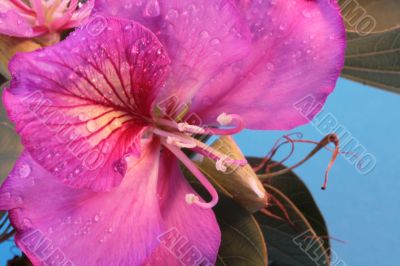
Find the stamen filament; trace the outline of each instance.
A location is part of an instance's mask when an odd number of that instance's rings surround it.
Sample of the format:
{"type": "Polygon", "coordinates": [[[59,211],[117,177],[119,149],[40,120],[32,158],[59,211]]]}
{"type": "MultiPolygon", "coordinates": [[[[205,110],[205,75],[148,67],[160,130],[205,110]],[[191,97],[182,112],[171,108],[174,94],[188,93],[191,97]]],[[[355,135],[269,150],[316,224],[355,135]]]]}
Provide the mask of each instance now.
{"type": "Polygon", "coordinates": [[[180,135],[169,132],[156,128],[153,128],[153,133],[163,137],[166,138],[168,144],[177,146],[181,148],[188,148],[192,149],[196,147],[197,146],[193,139],[183,134],[180,135]]]}
{"type": "Polygon", "coordinates": [[[213,208],[217,204],[218,200],[218,194],[216,190],[212,184],[208,180],[196,166],[180,149],[176,147],[163,142],[164,146],[170,150],[192,173],[207,190],[213,199],[209,202],[201,202],[197,196],[192,193],[186,194],[185,200],[190,204],[195,204],[200,207],[206,209],[213,208]]]}
{"type": "Polygon", "coordinates": [[[192,149],[196,152],[217,162],[221,160],[223,161],[223,163],[229,164],[233,164],[241,166],[247,165],[245,164],[249,163],[244,159],[239,159],[241,160],[231,158],[227,155],[222,153],[216,149],[215,149],[200,141],[195,139],[192,140],[196,143],[196,148],[192,149]]]}
{"type": "Polygon", "coordinates": [[[35,12],[37,17],[37,21],[39,22],[39,26],[41,26],[45,25],[46,22],[45,17],[45,12],[43,4],[41,0],[32,0],[31,2],[32,8],[35,12]]]}

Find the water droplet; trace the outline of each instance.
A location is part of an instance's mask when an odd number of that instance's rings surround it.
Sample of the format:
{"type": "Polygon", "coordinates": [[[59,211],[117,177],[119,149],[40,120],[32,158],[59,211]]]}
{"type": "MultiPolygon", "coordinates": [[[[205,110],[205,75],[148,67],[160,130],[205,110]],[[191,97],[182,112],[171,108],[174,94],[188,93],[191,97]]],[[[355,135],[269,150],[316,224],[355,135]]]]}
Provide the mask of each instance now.
{"type": "Polygon", "coordinates": [[[267,63],[267,67],[266,65],[268,71],[272,71],[276,68],[275,67],[272,63],[267,63]]]}
{"type": "Polygon", "coordinates": [[[110,228],[109,227],[107,231],[109,232],[107,233],[112,233],[113,232],[113,228],[111,227],[110,228]]]}
{"type": "Polygon", "coordinates": [[[213,46],[220,44],[220,40],[218,38],[214,38],[216,39],[213,39],[210,41],[211,45],[215,45],[213,46]]]}
{"type": "Polygon", "coordinates": [[[83,121],[87,120],[87,116],[86,113],[81,113],[78,115],[78,119],[81,121],[83,121]]]}
{"type": "Polygon", "coordinates": [[[311,16],[312,16],[310,11],[306,9],[302,11],[302,15],[307,18],[311,18],[311,16]]]}
{"type": "Polygon", "coordinates": [[[23,225],[27,227],[32,227],[32,221],[30,219],[26,218],[24,218],[23,221],[23,225]]]}
{"type": "Polygon", "coordinates": [[[124,6],[125,9],[131,9],[132,7],[132,3],[129,1],[125,3],[124,6]]]}
{"type": "Polygon", "coordinates": [[[129,30],[132,29],[132,24],[129,24],[124,27],[125,30],[129,30]]]}
{"type": "Polygon", "coordinates": [[[143,11],[143,16],[146,17],[156,17],[160,15],[160,6],[158,0],[148,0],[143,11]]]}
{"type": "Polygon", "coordinates": [[[126,160],[123,158],[121,158],[121,159],[114,162],[113,165],[113,170],[118,173],[122,175],[124,175],[126,171],[127,167],[126,160]]]}
{"type": "Polygon", "coordinates": [[[209,35],[208,31],[201,31],[200,33],[200,37],[204,39],[208,38],[209,36],[209,35]]]}
{"type": "Polygon", "coordinates": [[[72,220],[73,219],[69,216],[65,218],[64,221],[65,224],[70,224],[72,220]]]}
{"type": "Polygon", "coordinates": [[[91,120],[87,122],[86,125],[88,131],[93,133],[94,132],[97,130],[97,124],[95,120],[91,120]]]}
{"type": "Polygon", "coordinates": [[[167,13],[165,17],[166,20],[172,21],[178,18],[179,17],[179,13],[178,11],[174,9],[170,9],[167,13]]]}
{"type": "Polygon", "coordinates": [[[31,171],[31,167],[27,164],[22,164],[24,165],[21,165],[18,172],[19,172],[19,176],[22,178],[26,178],[30,175],[31,171]]]}
{"type": "Polygon", "coordinates": [[[95,222],[99,222],[100,220],[100,216],[96,214],[93,219],[95,222]]]}
{"type": "Polygon", "coordinates": [[[110,143],[106,142],[105,141],[104,145],[101,150],[103,153],[108,153],[109,152],[111,147],[110,143]]]}
{"type": "Polygon", "coordinates": [[[21,196],[17,196],[15,199],[15,203],[18,204],[22,204],[23,202],[23,200],[21,196]]]}

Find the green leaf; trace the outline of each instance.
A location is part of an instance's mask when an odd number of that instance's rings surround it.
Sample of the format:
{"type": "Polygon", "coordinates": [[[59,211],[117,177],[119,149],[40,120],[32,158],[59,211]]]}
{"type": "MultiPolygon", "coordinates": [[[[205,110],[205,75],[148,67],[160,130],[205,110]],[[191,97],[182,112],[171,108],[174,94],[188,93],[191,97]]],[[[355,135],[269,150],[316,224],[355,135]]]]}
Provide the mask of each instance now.
{"type": "Polygon", "coordinates": [[[347,35],[347,46],[345,58],[345,65],[342,74],[343,77],[368,85],[384,89],[398,93],[400,92],[400,18],[399,14],[400,6],[400,1],[396,0],[360,0],[354,1],[340,0],[341,11],[345,22],[347,35]]]}
{"type": "Polygon", "coordinates": [[[340,0],[339,3],[341,7],[347,30],[350,31],[357,31],[357,29],[362,29],[363,26],[367,26],[369,20],[375,22],[369,27],[375,32],[384,31],[395,27],[400,26],[399,9],[400,11],[400,1],[396,0],[358,0],[356,1],[340,0]]]}
{"type": "MultiPolygon", "coordinates": [[[[269,185],[265,185],[267,192],[271,195],[283,206],[292,225],[286,221],[271,217],[259,212],[255,216],[263,232],[266,241],[269,254],[269,259],[272,265],[289,265],[294,266],[307,265],[329,265],[329,256],[327,251],[324,247],[322,239],[317,236],[311,225],[292,201],[277,189],[269,185]]],[[[281,212],[280,216],[285,216],[278,206],[272,205],[268,208],[271,213],[277,214],[281,212]]]]}
{"type": "MultiPolygon", "coordinates": [[[[273,177],[267,178],[264,182],[266,190],[270,195],[282,204],[288,217],[286,217],[284,211],[275,204],[271,205],[267,210],[283,218],[289,218],[293,225],[284,219],[280,220],[267,216],[261,212],[255,215],[264,233],[268,248],[269,254],[269,259],[277,265],[312,265],[316,259],[319,265],[329,265],[329,260],[330,248],[328,236],[328,231],[324,220],[311,194],[302,181],[291,171],[287,173],[273,177]],[[307,252],[307,246],[313,244],[313,245],[307,252]],[[317,259],[320,255],[321,259],[317,259]],[[318,238],[323,236],[325,238],[318,238]]],[[[254,166],[258,165],[262,159],[258,158],[247,158],[250,164],[254,166]]],[[[283,165],[274,168],[274,171],[284,169],[283,165]]],[[[262,169],[258,174],[264,173],[262,169]]]]}
{"type": "Polygon", "coordinates": [[[217,265],[242,266],[258,266],[267,265],[267,251],[262,232],[255,218],[239,205],[227,198],[222,198],[215,210],[216,215],[222,232],[222,240],[217,262],[217,265]]]}
{"type": "Polygon", "coordinates": [[[398,93],[400,92],[400,27],[383,32],[375,33],[365,36],[360,36],[356,33],[348,33],[348,38],[346,56],[345,66],[342,72],[343,77],[369,85],[374,86],[398,93]]]}

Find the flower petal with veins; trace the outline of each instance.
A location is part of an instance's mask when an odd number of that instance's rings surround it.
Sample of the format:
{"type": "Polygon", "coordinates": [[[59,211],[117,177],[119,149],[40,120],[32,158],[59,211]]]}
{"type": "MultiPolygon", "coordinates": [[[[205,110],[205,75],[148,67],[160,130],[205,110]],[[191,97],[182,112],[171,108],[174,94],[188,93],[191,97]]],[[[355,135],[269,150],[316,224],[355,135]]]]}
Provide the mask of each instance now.
{"type": "Polygon", "coordinates": [[[125,173],[124,154],[141,152],[138,146],[141,133],[148,124],[151,117],[151,106],[159,90],[163,86],[170,62],[161,45],[153,34],[138,24],[132,22],[109,19],[106,28],[99,36],[91,36],[87,29],[83,28],[73,33],[67,40],[47,49],[27,54],[17,54],[10,64],[10,70],[13,78],[9,87],[4,94],[4,102],[11,120],[15,122],[17,130],[26,148],[34,159],[65,182],[75,187],[85,187],[100,191],[119,185],[125,173]]]}
{"type": "Polygon", "coordinates": [[[239,114],[244,120],[247,128],[268,130],[287,130],[308,122],[322,107],[327,97],[333,90],[344,63],[345,41],[345,32],[339,6],[333,1],[279,1],[263,0],[257,1],[237,0],[237,6],[242,14],[242,18],[247,24],[251,32],[252,40],[251,53],[230,68],[220,71],[209,77],[204,86],[197,92],[192,111],[202,117],[205,124],[213,123],[220,113],[226,112],[239,114]],[[308,95],[314,99],[314,108],[306,118],[295,109],[294,104],[308,95]]]}
{"type": "Polygon", "coordinates": [[[0,189],[0,210],[9,210],[11,222],[18,232],[15,238],[18,245],[35,265],[42,265],[43,261],[50,265],[53,260],[60,262],[70,262],[76,265],[140,265],[145,262],[151,265],[161,265],[156,262],[164,261],[163,265],[175,265],[179,262],[195,258],[210,265],[215,262],[220,239],[220,232],[212,210],[187,205],[183,200],[186,193],[194,193],[192,188],[188,185],[180,171],[178,163],[170,154],[160,156],[160,145],[155,141],[145,147],[141,158],[129,160],[127,175],[119,187],[107,192],[95,192],[88,190],[76,189],[65,186],[49,172],[35,162],[27,152],[22,155],[9,177],[0,189]],[[193,250],[186,256],[188,250],[193,250]],[[45,199],[39,195],[46,195],[45,199]]]}
{"type": "Polygon", "coordinates": [[[240,13],[229,0],[204,0],[200,1],[192,0],[179,1],[175,0],[164,1],[148,0],[144,1],[138,0],[116,2],[112,0],[100,0],[95,2],[95,10],[99,13],[132,19],[144,25],[154,32],[166,49],[172,61],[171,75],[166,87],[158,97],[158,101],[162,101],[173,95],[179,98],[181,103],[188,103],[203,85],[217,73],[224,69],[230,69],[229,65],[239,59],[246,57],[250,51],[250,33],[245,22],[241,20],[240,13]]]}

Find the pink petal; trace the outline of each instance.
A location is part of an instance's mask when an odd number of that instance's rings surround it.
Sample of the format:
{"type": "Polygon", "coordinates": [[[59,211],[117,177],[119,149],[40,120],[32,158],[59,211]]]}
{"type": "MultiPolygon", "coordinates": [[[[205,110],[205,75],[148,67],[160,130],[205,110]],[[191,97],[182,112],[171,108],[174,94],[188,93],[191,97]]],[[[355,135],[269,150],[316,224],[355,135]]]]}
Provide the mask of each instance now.
{"type": "Polygon", "coordinates": [[[203,118],[206,124],[214,123],[218,115],[224,112],[238,114],[242,116],[248,128],[255,129],[289,129],[308,122],[320,109],[328,96],[334,88],[344,62],[345,38],[345,32],[339,8],[334,1],[282,1],[262,0],[258,1],[236,0],[238,7],[252,34],[252,51],[250,55],[238,62],[231,68],[217,74],[211,79],[199,90],[193,103],[193,111],[203,118]],[[293,106],[306,97],[314,100],[306,118],[293,106]]]}
{"type": "Polygon", "coordinates": [[[220,243],[221,235],[219,227],[212,209],[204,209],[194,205],[188,205],[184,199],[186,194],[191,193],[195,193],[182,175],[179,166],[171,153],[165,151],[163,154],[160,177],[159,190],[161,212],[164,222],[164,231],[158,238],[161,244],[151,257],[146,265],[161,265],[165,266],[186,265],[215,265],[220,243]]]}
{"type": "Polygon", "coordinates": [[[109,192],[98,192],[69,188],[56,179],[30,157],[29,153],[25,152],[19,160],[11,174],[0,189],[0,210],[9,210],[11,222],[17,231],[15,238],[16,243],[35,265],[63,265],[68,262],[74,265],[140,265],[153,251],[159,244],[156,237],[162,233],[162,220],[157,197],[159,158],[160,147],[158,143],[153,143],[146,151],[141,160],[132,161],[129,165],[127,176],[119,187],[109,192]]]}
{"type": "Polygon", "coordinates": [[[46,30],[37,31],[33,29],[32,24],[35,20],[35,16],[29,15],[16,7],[8,1],[0,1],[0,34],[16,37],[34,37],[42,34],[46,32],[46,30]]]}
{"type": "Polygon", "coordinates": [[[228,68],[229,64],[245,56],[248,52],[250,36],[246,25],[241,21],[239,12],[229,0],[208,0],[204,1],[188,0],[183,1],[169,0],[160,1],[156,0],[134,0],[128,1],[98,0],[95,5],[95,10],[100,13],[132,19],[141,23],[153,31],[167,49],[172,62],[172,73],[166,88],[157,100],[162,101],[171,96],[178,97],[183,103],[190,102],[197,90],[212,78],[215,74],[228,68]]]}
{"type": "Polygon", "coordinates": [[[93,20],[64,41],[52,47],[31,53],[17,55],[10,64],[10,70],[13,78],[9,88],[4,95],[4,101],[10,117],[15,123],[24,145],[34,159],[66,183],[76,187],[90,188],[98,191],[109,189],[119,184],[125,173],[124,156],[128,153],[139,153],[138,144],[142,132],[148,124],[146,119],[151,117],[151,106],[157,93],[162,86],[168,71],[169,59],[164,53],[161,45],[153,34],[136,23],[100,17],[97,21],[93,20]]]}
{"type": "Polygon", "coordinates": [[[59,263],[72,263],[76,265],[142,265],[146,260],[148,265],[179,265],[178,261],[188,262],[195,260],[212,266],[216,259],[220,238],[220,233],[212,210],[205,210],[195,206],[186,204],[184,197],[186,193],[194,193],[180,172],[177,161],[169,153],[160,157],[160,145],[155,141],[144,148],[143,155],[139,160],[129,160],[127,176],[119,187],[109,192],[95,192],[88,190],[79,190],[65,186],[37,163],[25,152],[6,181],[0,189],[0,210],[9,210],[12,223],[17,230],[16,241],[18,245],[36,265],[41,265],[44,260],[49,266],[53,260],[59,263]]]}

